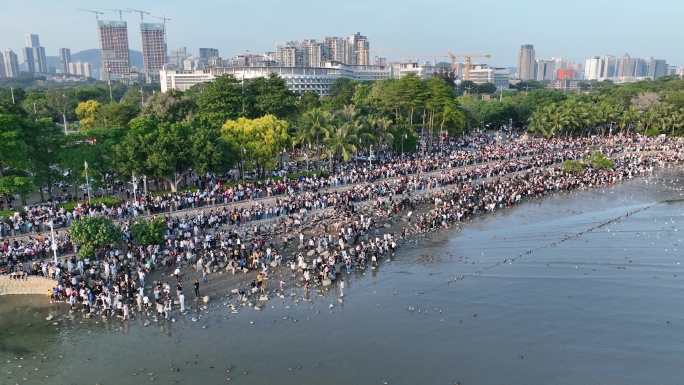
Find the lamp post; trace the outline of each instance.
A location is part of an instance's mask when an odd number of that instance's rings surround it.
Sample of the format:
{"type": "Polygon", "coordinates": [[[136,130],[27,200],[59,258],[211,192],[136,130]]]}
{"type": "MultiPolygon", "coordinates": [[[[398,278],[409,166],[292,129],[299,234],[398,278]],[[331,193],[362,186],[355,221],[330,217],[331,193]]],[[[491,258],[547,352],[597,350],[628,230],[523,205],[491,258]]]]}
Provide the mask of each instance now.
{"type": "MultiPolygon", "coordinates": [[[[68,134],[67,129],[67,125],[65,111],[66,113],[66,107],[63,110],[63,118],[64,132],[66,136],[68,134]]],[[[63,106],[66,106],[66,95],[63,92],[63,97],[64,101],[63,106]]]]}
{"type": "Polygon", "coordinates": [[[374,145],[370,144],[369,149],[369,153],[368,157],[369,163],[369,168],[372,168],[372,162],[373,146],[374,145]]]}
{"type": "Polygon", "coordinates": [[[54,223],[53,225],[54,220],[50,220],[51,238],[52,242],[51,247],[53,251],[54,257],[54,262],[56,266],[58,261],[57,253],[57,249],[58,247],[54,233],[54,223]]]}
{"type": "Polygon", "coordinates": [[[306,163],[306,172],[310,171],[309,170],[309,158],[307,153],[305,153],[304,156],[306,163]]]}
{"type": "Polygon", "coordinates": [[[401,137],[401,158],[403,161],[404,149],[404,140],[407,139],[407,135],[405,132],[401,137]]]}
{"type": "Polygon", "coordinates": [[[244,155],[246,154],[246,150],[243,146],[242,151],[242,166],[241,164],[242,172],[242,180],[243,186],[245,183],[244,164],[244,155]]]}
{"type": "Polygon", "coordinates": [[[91,201],[89,184],[88,171],[88,165],[87,161],[84,161],[85,174],[86,180],[86,193],[88,197],[88,203],[90,206],[90,201],[91,201]]]}
{"type": "Polygon", "coordinates": [[[286,150],[284,146],[283,149],[281,153],[281,168],[285,169],[284,168],[284,155],[286,152],[286,150]]]}

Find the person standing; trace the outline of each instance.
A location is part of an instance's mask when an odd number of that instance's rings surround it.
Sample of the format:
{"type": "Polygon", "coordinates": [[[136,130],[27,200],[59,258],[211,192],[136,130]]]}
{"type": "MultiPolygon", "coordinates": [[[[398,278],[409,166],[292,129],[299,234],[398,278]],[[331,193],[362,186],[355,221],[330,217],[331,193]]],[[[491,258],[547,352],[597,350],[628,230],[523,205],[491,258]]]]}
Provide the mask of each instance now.
{"type": "Polygon", "coordinates": [[[199,298],[199,281],[200,280],[196,279],[193,284],[196,298],[199,298]]]}
{"type": "Polygon", "coordinates": [[[344,297],[344,293],[345,285],[344,278],[342,278],[340,282],[339,288],[340,290],[340,297],[344,297]]]}
{"type": "Polygon", "coordinates": [[[179,291],[179,295],[178,295],[181,312],[181,313],[185,313],[186,310],[185,305],[185,297],[182,291],[179,291]]]}

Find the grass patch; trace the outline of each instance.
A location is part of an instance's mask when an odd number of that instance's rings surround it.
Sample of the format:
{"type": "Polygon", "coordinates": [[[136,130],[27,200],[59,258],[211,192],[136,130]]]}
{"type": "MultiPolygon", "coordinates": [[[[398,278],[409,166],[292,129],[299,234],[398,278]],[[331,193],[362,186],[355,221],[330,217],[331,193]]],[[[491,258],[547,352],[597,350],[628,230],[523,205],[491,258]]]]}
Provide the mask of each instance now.
{"type": "Polygon", "coordinates": [[[24,210],[19,209],[17,210],[6,210],[0,211],[0,217],[8,218],[13,216],[15,212],[20,212],[20,213],[24,210]]]}
{"type": "MultiPolygon", "coordinates": [[[[315,170],[313,171],[298,173],[289,174],[286,176],[290,179],[297,179],[302,175],[310,177],[315,174],[320,177],[327,178],[329,177],[329,173],[325,171],[319,170],[315,170]]],[[[259,182],[264,183],[268,179],[278,181],[282,181],[284,177],[269,177],[271,178],[251,179],[244,180],[248,183],[255,183],[259,182]]],[[[152,192],[152,196],[158,196],[173,193],[169,190],[161,190],[152,192]]],[[[242,183],[242,180],[238,180],[240,181],[230,182],[222,184],[223,187],[234,187],[242,183]]],[[[180,189],[179,192],[194,192],[199,190],[194,186],[180,189]]]]}
{"type": "MultiPolygon", "coordinates": [[[[111,197],[104,197],[102,198],[97,198],[90,200],[90,204],[98,204],[104,202],[108,207],[112,207],[121,203],[121,200],[111,197]]],[[[67,211],[71,211],[79,204],[88,203],[84,200],[78,200],[80,201],[75,201],[62,203],[58,205],[58,210],[63,207],[67,211]]]]}

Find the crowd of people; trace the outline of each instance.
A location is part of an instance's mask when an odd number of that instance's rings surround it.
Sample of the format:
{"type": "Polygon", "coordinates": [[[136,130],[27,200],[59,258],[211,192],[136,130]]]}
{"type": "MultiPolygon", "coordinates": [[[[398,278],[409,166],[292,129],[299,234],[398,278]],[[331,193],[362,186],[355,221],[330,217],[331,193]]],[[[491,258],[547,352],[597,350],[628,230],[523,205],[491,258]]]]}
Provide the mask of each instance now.
{"type": "MultiPolygon", "coordinates": [[[[397,245],[397,236],[377,232],[377,217],[361,214],[355,210],[355,203],[372,201],[381,216],[416,211],[416,203],[434,203],[434,210],[417,214],[401,235],[450,226],[475,214],[513,205],[524,199],[558,191],[611,184],[647,172],[657,165],[682,161],[679,151],[683,142],[678,139],[648,139],[641,136],[601,138],[559,139],[498,144],[485,136],[463,137],[435,152],[391,157],[371,169],[366,164],[348,163],[337,173],[326,178],[314,176],[291,180],[267,180],[260,184],[225,186],[218,182],[202,191],[139,197],[115,207],[78,205],[73,211],[40,206],[8,220],[13,226],[24,220],[34,223],[34,230],[51,221],[67,225],[76,218],[88,215],[104,215],[120,220],[126,243],[124,251],[110,250],[102,256],[84,261],[72,259],[58,265],[40,260],[52,256],[52,243],[57,242],[60,255],[74,250],[67,231],[56,231],[55,237],[34,232],[25,239],[5,239],[2,243],[2,261],[7,272],[34,274],[60,279],[61,283],[51,295],[52,299],[68,301],[72,305],[81,304],[88,313],[118,314],[130,318],[129,302],[138,310],[155,306],[159,316],[167,317],[176,300],[184,311],[185,296],[180,278],[173,293],[168,282],[155,286],[153,299],[146,296],[142,279],[155,268],[174,269],[179,279],[183,267],[194,266],[206,276],[219,268],[231,271],[246,269],[259,271],[261,276],[267,276],[272,263],[278,265],[287,262],[294,271],[301,271],[305,285],[319,284],[341,264],[348,272],[356,266],[376,263],[380,254],[393,251],[397,245]],[[325,226],[306,240],[299,230],[299,246],[306,250],[331,250],[323,255],[319,252],[310,264],[302,252],[283,255],[293,233],[284,235],[282,241],[269,236],[258,221],[271,218],[292,218],[295,232],[306,221],[310,212],[333,208],[338,215],[336,222],[325,226]],[[132,220],[146,212],[165,217],[168,226],[163,247],[144,247],[136,244],[129,231],[132,220]],[[589,169],[579,174],[563,172],[560,162],[581,159],[595,151],[611,154],[616,167],[607,170],[589,169]],[[242,230],[253,222],[250,238],[242,230]],[[273,199],[256,199],[264,195],[273,199]],[[183,212],[184,207],[197,209],[183,212]]],[[[262,291],[263,282],[254,281],[251,290],[262,291]]]]}

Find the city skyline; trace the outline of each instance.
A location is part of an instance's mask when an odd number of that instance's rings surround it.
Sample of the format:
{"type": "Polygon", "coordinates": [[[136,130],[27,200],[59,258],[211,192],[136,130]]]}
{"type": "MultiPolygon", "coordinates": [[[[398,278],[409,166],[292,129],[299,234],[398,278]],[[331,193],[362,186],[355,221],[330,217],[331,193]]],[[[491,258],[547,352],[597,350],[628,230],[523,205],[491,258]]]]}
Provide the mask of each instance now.
{"type": "MultiPolygon", "coordinates": [[[[369,3],[352,0],[343,6],[302,1],[285,2],[267,1],[253,4],[231,1],[209,1],[201,7],[190,7],[178,0],[141,5],[134,1],[105,1],[97,5],[81,0],[59,3],[38,0],[34,2],[13,2],[4,6],[3,11],[8,16],[0,38],[0,48],[21,52],[25,34],[38,34],[47,56],[59,56],[59,48],[67,47],[76,52],[99,47],[95,15],[77,9],[93,9],[103,13],[99,20],[119,20],[119,13],[102,9],[146,8],[145,22],[156,23],[162,21],[151,16],[168,17],[167,32],[168,50],[187,47],[189,52],[197,56],[201,47],[216,47],[226,59],[247,50],[253,53],[274,52],[277,42],[298,40],[316,36],[346,36],[353,31],[362,31],[372,42],[371,50],[392,48],[400,51],[378,53],[392,60],[402,55],[434,54],[452,52],[491,54],[488,64],[505,67],[516,67],[519,47],[523,44],[534,44],[537,58],[564,57],[573,62],[583,63],[588,58],[605,55],[661,58],[676,66],[684,66],[684,54],[677,49],[676,10],[684,10],[684,6],[674,0],[658,0],[641,9],[622,1],[611,0],[585,7],[579,2],[576,7],[554,6],[539,0],[528,0],[514,9],[504,0],[492,0],[484,18],[479,5],[472,3],[450,3],[429,0],[421,4],[421,11],[412,6],[381,0],[369,3]],[[659,20],[646,26],[647,20],[659,20]],[[333,13],[335,18],[325,17],[333,13]]],[[[122,17],[130,26],[129,34],[137,32],[140,19],[137,15],[127,13],[122,17]]],[[[142,52],[142,42],[137,36],[129,35],[130,48],[142,52]]]]}

